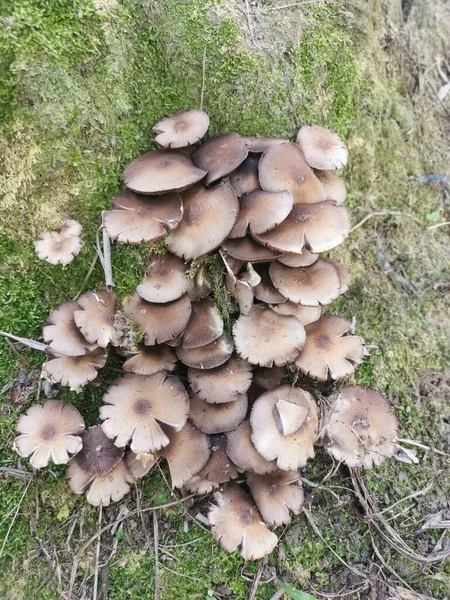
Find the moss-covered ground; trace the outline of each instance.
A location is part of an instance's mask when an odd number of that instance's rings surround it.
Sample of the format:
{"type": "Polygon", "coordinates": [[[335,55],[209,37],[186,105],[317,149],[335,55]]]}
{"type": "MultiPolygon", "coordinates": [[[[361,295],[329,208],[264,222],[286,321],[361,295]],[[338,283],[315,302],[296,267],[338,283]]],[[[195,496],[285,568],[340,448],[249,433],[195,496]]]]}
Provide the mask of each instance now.
{"type": "MultiPolygon", "coordinates": [[[[424,174],[449,175],[449,106],[438,103],[435,91],[441,84],[436,67],[436,56],[450,57],[450,16],[444,2],[372,0],[313,2],[282,8],[291,2],[211,0],[0,0],[0,329],[37,340],[48,311],[61,301],[102,283],[103,275],[99,264],[84,282],[93,258],[100,211],[120,189],[123,166],[143,151],[153,148],[151,126],[166,113],[202,104],[211,117],[211,135],[231,129],[240,133],[294,137],[301,124],[312,121],[333,128],[349,143],[350,164],[344,175],[349,191],[347,203],[354,226],[370,215],[333,254],[349,268],[354,284],[332,309],[349,318],[355,317],[358,332],[365,337],[371,351],[353,380],[376,386],[392,398],[403,436],[450,453],[450,304],[445,282],[450,279],[449,227],[432,227],[449,220],[449,190],[424,184],[424,174]],[[84,247],[78,258],[64,269],[37,260],[31,241],[67,216],[79,219],[84,227],[84,247]]],[[[92,598],[96,543],[82,547],[98,529],[98,511],[68,492],[63,470],[55,468],[27,479],[11,477],[11,468],[30,470],[11,450],[17,416],[35,398],[42,357],[0,340],[0,390],[3,400],[0,416],[0,494],[1,598],[67,598],[74,559],[78,560],[72,598],[92,598]]],[[[280,533],[281,543],[263,571],[256,599],[270,598],[277,588],[276,577],[321,598],[344,592],[348,598],[388,598],[398,585],[409,586],[427,597],[446,599],[450,585],[450,565],[420,566],[402,557],[374,531],[372,540],[346,471],[342,466],[311,499],[311,511],[322,537],[318,536],[304,516],[280,533]],[[364,575],[354,574],[330,551],[364,575]]],[[[258,564],[244,564],[237,554],[223,553],[202,525],[185,514],[182,505],[158,511],[161,600],[216,597],[247,598],[258,564]]],[[[450,491],[449,463],[445,456],[417,449],[419,464],[394,462],[362,476],[381,509],[423,488],[432,479],[429,493],[410,499],[387,514],[398,533],[419,553],[431,553],[443,531],[416,532],[427,515],[449,507],[450,491]]],[[[114,533],[104,532],[100,549],[99,594],[114,600],[152,598],[154,593],[153,513],[131,514],[114,533]]],[[[159,470],[122,502],[103,511],[102,525],[115,521],[124,506],[131,511],[174,500],[159,470]]],[[[113,267],[120,297],[132,290],[142,275],[150,249],[114,246],[113,267]]],[[[81,395],[65,392],[59,395],[82,408],[89,423],[95,422],[103,391],[117,376],[113,358],[99,380],[81,395]]],[[[305,478],[318,482],[331,470],[331,462],[323,457],[304,473],[305,478]]],[[[450,544],[444,532],[440,545],[450,544]]]]}

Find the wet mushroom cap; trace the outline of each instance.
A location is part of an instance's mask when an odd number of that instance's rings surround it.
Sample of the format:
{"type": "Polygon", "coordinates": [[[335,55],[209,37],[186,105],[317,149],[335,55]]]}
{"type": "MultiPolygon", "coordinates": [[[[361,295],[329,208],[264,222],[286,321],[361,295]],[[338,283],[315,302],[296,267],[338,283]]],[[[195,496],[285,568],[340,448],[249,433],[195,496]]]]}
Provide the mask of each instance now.
{"type": "Polygon", "coordinates": [[[169,376],[163,371],[149,376],[141,376],[133,374],[127,374],[116,380],[114,384],[109,387],[103,398],[104,405],[100,409],[100,418],[104,421],[102,427],[107,436],[112,439],[116,437],[115,444],[119,447],[124,447],[130,442],[131,450],[136,453],[152,453],[169,444],[169,437],[161,425],[165,425],[179,432],[186,422],[189,410],[189,399],[186,391],[177,377],[169,376]]]}
{"type": "Polygon", "coordinates": [[[124,455],[124,449],[116,446],[113,441],[106,436],[100,424],[86,430],[81,434],[83,446],[80,452],[74,457],[73,461],[76,462],[82,471],[92,476],[102,476],[110,472],[122,459],[124,455]]]}
{"type": "Polygon", "coordinates": [[[126,467],[124,460],[121,460],[108,474],[101,476],[92,476],[82,470],[74,460],[70,460],[67,471],[69,480],[69,484],[73,492],[77,494],[86,494],[87,502],[94,506],[109,506],[110,502],[119,502],[130,490],[130,484],[134,483],[134,479],[126,467]]]}
{"type": "Polygon", "coordinates": [[[236,466],[228,456],[226,452],[227,441],[225,435],[214,435],[210,437],[211,453],[207,463],[199,472],[199,473],[184,485],[188,491],[202,494],[209,493],[220,485],[238,477],[239,472],[236,466]]]}
{"type": "Polygon", "coordinates": [[[322,185],[306,162],[301,149],[295,144],[286,142],[268,148],[262,156],[259,165],[259,178],[262,189],[271,192],[280,192],[284,190],[290,192],[294,204],[314,204],[326,200],[326,194],[322,185]]]}
{"type": "Polygon", "coordinates": [[[191,396],[189,418],[198,429],[203,432],[209,434],[215,434],[233,430],[243,421],[247,413],[248,402],[246,394],[242,394],[238,399],[228,403],[219,403],[213,404],[206,401],[195,395],[191,396]]]}
{"type": "Polygon", "coordinates": [[[306,327],[306,344],[295,361],[295,366],[307,376],[322,381],[326,381],[329,375],[332,379],[341,379],[353,373],[356,367],[362,360],[365,354],[364,341],[359,336],[347,335],[351,327],[351,323],[339,317],[332,315],[324,315],[320,319],[306,327]]]}
{"type": "Polygon", "coordinates": [[[135,244],[141,244],[145,242],[151,242],[165,237],[167,233],[178,226],[183,216],[183,206],[180,195],[175,193],[153,198],[146,197],[128,190],[122,192],[111,202],[113,210],[105,211],[103,218],[104,226],[110,238],[120,243],[135,244]]]}
{"type": "Polygon", "coordinates": [[[128,470],[135,481],[142,478],[149,473],[155,464],[157,459],[154,454],[144,453],[136,454],[130,450],[128,450],[125,455],[125,463],[128,470]]]}
{"type": "Polygon", "coordinates": [[[83,447],[80,435],[85,426],[82,416],[72,405],[63,403],[57,400],[49,400],[42,405],[33,405],[20,417],[16,426],[16,430],[20,435],[14,440],[14,448],[20,456],[29,457],[31,465],[37,469],[45,467],[51,462],[55,464],[63,464],[68,462],[71,455],[76,453],[83,447]]]}
{"type": "Polygon", "coordinates": [[[305,344],[305,330],[299,320],[292,316],[279,315],[269,308],[253,306],[247,315],[241,315],[234,325],[233,334],[238,354],[251,363],[261,366],[270,367],[274,364],[280,366],[293,362],[305,344]]]}
{"type": "Polygon", "coordinates": [[[333,171],[319,170],[313,170],[316,176],[323,185],[326,195],[326,200],[333,200],[337,205],[341,205],[345,202],[347,193],[346,186],[344,180],[333,171]]]}
{"type": "Polygon", "coordinates": [[[319,254],[314,254],[309,251],[304,247],[300,255],[299,254],[288,252],[280,256],[277,260],[286,266],[293,267],[306,267],[311,265],[316,262],[319,258],[319,254]]]}
{"type": "Polygon", "coordinates": [[[239,198],[245,194],[249,194],[255,190],[259,189],[258,166],[259,158],[252,156],[248,156],[243,162],[229,177],[229,181],[237,196],[239,198]]]}
{"type": "Polygon", "coordinates": [[[134,192],[147,195],[159,195],[171,192],[182,192],[205,177],[206,171],[195,166],[190,157],[181,152],[163,151],[158,151],[149,152],[130,163],[124,172],[124,181],[126,186],[134,192]]]}
{"type": "Polygon", "coordinates": [[[188,367],[199,369],[212,369],[218,367],[226,362],[230,357],[234,349],[232,341],[228,337],[226,332],[209,344],[199,347],[186,349],[179,345],[176,349],[176,353],[179,360],[188,367]]]}
{"type": "Polygon", "coordinates": [[[137,353],[126,360],[123,365],[123,369],[128,372],[134,373],[138,375],[152,375],[161,371],[174,371],[176,363],[176,355],[174,350],[170,347],[166,345],[162,345],[146,346],[141,344],[137,353]]]}
{"type": "Polygon", "coordinates": [[[157,134],[155,140],[161,147],[174,149],[185,147],[196,143],[204,136],[208,129],[210,123],[208,115],[202,110],[194,109],[180,111],[161,120],[153,127],[153,131],[157,134]]]}
{"type": "Polygon", "coordinates": [[[326,420],[323,432],[323,437],[327,451],[337,460],[345,463],[350,467],[364,467],[369,468],[380,465],[387,457],[391,457],[394,453],[398,427],[397,419],[392,411],[389,401],[376,390],[357,385],[343,386],[336,395],[326,420]]]}
{"type": "Polygon", "coordinates": [[[65,219],[62,223],[58,230],[59,235],[64,238],[77,237],[81,237],[82,228],[81,224],[77,221],[73,219],[65,219]]]}
{"type": "Polygon", "coordinates": [[[36,253],[39,258],[55,265],[68,265],[78,255],[82,247],[82,243],[81,238],[73,236],[65,237],[57,232],[45,232],[40,235],[38,240],[34,244],[36,253]]]}
{"type": "Polygon", "coordinates": [[[249,420],[245,420],[234,430],[226,433],[227,441],[227,454],[238,468],[243,471],[261,474],[269,473],[277,469],[276,464],[268,461],[262,457],[256,449],[251,439],[251,430],[249,420]]]}
{"type": "Polygon", "coordinates": [[[229,238],[243,238],[249,231],[256,234],[264,233],[274,228],[286,219],[293,207],[293,199],[290,193],[286,191],[274,192],[269,192],[258,189],[243,196],[240,200],[240,209],[238,218],[232,230],[229,235],[229,238]]]}
{"type": "Polygon", "coordinates": [[[221,245],[224,251],[234,258],[246,262],[258,263],[263,262],[269,262],[277,259],[281,254],[259,244],[249,237],[242,237],[244,238],[228,239],[221,245]]]}
{"type": "Polygon", "coordinates": [[[49,344],[50,349],[57,353],[69,356],[79,356],[95,349],[97,345],[88,343],[79,330],[74,319],[74,312],[80,309],[80,305],[75,301],[68,301],[62,303],[50,313],[47,320],[47,324],[43,329],[43,333],[44,341],[49,344]]]}
{"type": "Polygon", "coordinates": [[[69,386],[71,390],[77,391],[96,378],[98,374],[98,370],[104,367],[107,359],[107,351],[103,348],[99,348],[80,356],[65,356],[48,361],[44,366],[43,374],[47,376],[55,383],[59,383],[63,386],[69,386]]]}
{"type": "Polygon", "coordinates": [[[146,277],[136,290],[140,297],[148,302],[157,303],[165,303],[170,302],[179,298],[187,292],[189,288],[189,281],[187,277],[187,271],[185,263],[179,258],[168,253],[160,256],[154,256],[151,260],[147,269],[146,277]]]}
{"type": "Polygon", "coordinates": [[[214,499],[216,504],[211,507],[208,517],[213,537],[218,540],[224,549],[231,553],[239,547],[241,556],[246,560],[259,559],[269,554],[276,547],[278,540],[277,536],[266,527],[259,512],[248,494],[243,491],[237,484],[233,483],[228,485],[223,492],[216,492],[214,499]]]}
{"type": "Polygon", "coordinates": [[[323,170],[333,170],[342,168],[347,164],[348,156],[348,150],[337,134],[325,128],[315,125],[305,125],[299,129],[297,137],[297,143],[302,150],[306,161],[312,168],[323,170]]]}
{"type": "Polygon", "coordinates": [[[206,185],[210,185],[219,179],[228,175],[237,169],[242,162],[247,158],[248,152],[248,148],[244,140],[237,133],[228,133],[223,135],[209,139],[194,151],[191,157],[194,164],[201,169],[207,172],[205,180],[206,185]]]}
{"type": "Polygon", "coordinates": [[[246,361],[239,358],[231,358],[225,363],[217,368],[205,370],[190,368],[188,370],[188,379],[194,393],[204,400],[211,403],[223,403],[232,402],[238,400],[242,394],[245,394],[250,386],[252,379],[251,365],[246,361]]]}
{"type": "Polygon", "coordinates": [[[322,310],[322,306],[305,306],[289,301],[284,303],[271,306],[272,310],[281,315],[290,315],[294,316],[302,323],[304,327],[318,320],[321,316],[322,310]]]}
{"type": "Polygon", "coordinates": [[[239,203],[234,191],[228,182],[224,181],[210,190],[202,185],[196,186],[183,195],[184,215],[177,229],[171,232],[166,241],[167,248],[174,254],[187,260],[195,259],[208,253],[217,248],[226,238],[234,226],[239,210],[239,203]]]}
{"type": "Polygon", "coordinates": [[[119,336],[114,326],[114,317],[116,310],[116,293],[103,289],[98,291],[88,292],[79,297],[77,301],[82,310],[75,310],[73,315],[75,323],[86,340],[91,344],[95,344],[105,349],[110,342],[114,346],[118,346],[120,342],[119,336]]]}
{"type": "Polygon", "coordinates": [[[208,297],[200,301],[192,303],[192,312],[190,320],[184,332],[182,340],[182,346],[186,349],[197,348],[211,343],[223,334],[224,327],[222,318],[217,307],[212,299],[208,297]]]}
{"type": "Polygon", "coordinates": [[[298,472],[288,472],[279,471],[266,475],[260,475],[252,473],[248,473],[246,479],[254,500],[266,524],[271,527],[277,527],[283,525],[289,524],[291,520],[291,513],[298,515],[301,511],[304,501],[304,495],[302,487],[297,482],[299,477],[298,472]]]}

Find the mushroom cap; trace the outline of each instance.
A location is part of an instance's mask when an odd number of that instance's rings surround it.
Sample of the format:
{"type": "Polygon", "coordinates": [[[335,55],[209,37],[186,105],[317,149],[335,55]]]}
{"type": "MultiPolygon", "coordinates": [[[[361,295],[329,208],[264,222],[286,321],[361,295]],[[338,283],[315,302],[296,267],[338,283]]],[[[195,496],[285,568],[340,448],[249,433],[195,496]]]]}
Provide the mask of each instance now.
{"type": "Polygon", "coordinates": [[[103,397],[104,404],[100,409],[100,417],[104,422],[102,427],[107,436],[112,439],[116,437],[115,444],[119,447],[125,447],[131,439],[131,450],[136,453],[152,453],[169,444],[169,437],[160,425],[166,425],[178,431],[183,427],[186,422],[189,411],[189,399],[186,391],[177,377],[167,375],[164,371],[148,376],[141,376],[133,374],[127,374],[121,377],[110,386],[103,397]]]}
{"type": "Polygon", "coordinates": [[[252,433],[251,438],[258,452],[268,461],[276,460],[279,469],[287,471],[293,471],[305,465],[308,459],[314,457],[313,445],[316,439],[318,424],[318,412],[316,404],[312,396],[304,390],[284,385],[264,393],[257,399],[253,405],[250,417],[250,422],[252,433]],[[279,414],[277,406],[280,400],[294,404],[307,410],[308,414],[301,427],[294,433],[285,435],[280,431],[279,414]]]}
{"type": "Polygon", "coordinates": [[[284,383],[288,375],[288,369],[284,366],[279,367],[275,366],[270,368],[260,367],[255,369],[253,377],[253,383],[266,391],[279,387],[283,383],[284,383]]]}
{"type": "Polygon", "coordinates": [[[380,465],[387,457],[391,457],[395,451],[394,443],[397,436],[398,423],[388,400],[376,390],[358,385],[343,386],[335,397],[324,426],[323,435],[327,451],[337,460],[346,464],[350,467],[364,467],[369,468],[380,465]]]}
{"type": "Polygon", "coordinates": [[[223,334],[224,327],[222,318],[214,302],[209,296],[198,302],[192,303],[192,312],[190,320],[184,332],[182,340],[182,345],[184,349],[197,348],[211,343],[223,334]]]}
{"type": "Polygon", "coordinates": [[[210,185],[219,179],[235,171],[243,161],[247,158],[248,150],[246,143],[237,133],[227,133],[208,140],[195,150],[191,156],[193,163],[201,169],[207,172],[205,181],[206,185],[210,185]]]}
{"type": "Polygon", "coordinates": [[[299,303],[308,306],[316,306],[329,304],[341,294],[341,284],[337,269],[334,262],[324,259],[320,259],[308,267],[297,267],[299,268],[288,267],[277,262],[271,264],[269,273],[274,286],[283,296],[293,302],[299,303]]]}
{"type": "Polygon", "coordinates": [[[310,252],[317,253],[328,251],[340,244],[349,233],[350,226],[349,215],[344,207],[335,205],[331,200],[315,204],[307,205],[295,205],[287,219],[274,229],[264,234],[253,235],[258,242],[275,251],[300,254],[303,252],[305,246],[310,252]]]}
{"type": "Polygon", "coordinates": [[[347,194],[346,186],[344,180],[333,171],[319,170],[313,170],[316,176],[323,185],[326,195],[326,200],[333,200],[337,205],[341,205],[345,202],[347,194]]]}
{"type": "Polygon", "coordinates": [[[135,482],[133,478],[122,459],[108,474],[101,476],[94,476],[90,475],[81,469],[76,461],[71,460],[68,465],[68,470],[69,484],[73,492],[77,494],[82,494],[86,493],[87,500],[91,505],[98,506],[108,506],[111,501],[116,502],[120,501],[130,490],[130,484],[135,482]]]}
{"type": "Polygon", "coordinates": [[[348,156],[348,150],[337,134],[325,128],[315,125],[305,125],[300,128],[297,137],[297,143],[302,150],[306,161],[312,168],[323,170],[333,170],[342,168],[347,164],[348,156]]]}
{"type": "Polygon", "coordinates": [[[359,336],[345,335],[351,327],[351,323],[339,317],[327,314],[306,327],[306,344],[295,361],[295,366],[309,377],[323,381],[327,380],[328,375],[333,379],[341,379],[353,373],[356,367],[362,360],[365,354],[364,341],[359,336]]]}
{"type": "Polygon", "coordinates": [[[76,236],[66,237],[57,232],[43,232],[34,244],[36,253],[39,258],[55,265],[59,264],[66,265],[70,263],[79,253],[83,245],[80,237],[76,236]]]}
{"type": "Polygon", "coordinates": [[[141,327],[145,334],[145,345],[152,345],[169,341],[183,332],[187,325],[191,316],[191,302],[187,294],[176,300],[164,304],[160,304],[147,302],[140,297],[137,292],[124,300],[123,307],[123,312],[126,317],[141,327]]]}
{"type": "Polygon", "coordinates": [[[251,430],[249,420],[245,420],[234,430],[226,433],[227,441],[227,454],[238,468],[243,471],[264,474],[277,470],[276,463],[268,461],[262,457],[256,449],[251,439],[251,430]]]}
{"type": "Polygon", "coordinates": [[[327,259],[329,263],[331,263],[335,268],[338,274],[339,279],[340,283],[340,295],[346,293],[350,286],[351,282],[350,274],[346,268],[338,262],[331,259],[327,259]]]}
{"type": "Polygon", "coordinates": [[[57,400],[49,400],[42,405],[33,405],[20,417],[16,426],[16,430],[20,435],[14,440],[14,448],[21,457],[30,457],[30,464],[37,469],[45,467],[51,462],[55,464],[63,464],[68,462],[71,454],[77,453],[82,448],[82,441],[80,435],[85,426],[83,418],[75,407],[57,400]]]}
{"type": "Polygon", "coordinates": [[[211,189],[199,185],[190,190],[183,196],[184,214],[179,226],[166,238],[166,245],[172,253],[187,260],[194,259],[204,255],[217,248],[226,238],[234,226],[238,214],[239,204],[236,195],[229,182],[225,181],[211,189]]]}
{"type": "Polygon", "coordinates": [[[96,348],[95,344],[89,344],[78,329],[74,319],[74,312],[80,309],[80,305],[75,301],[68,301],[62,303],[50,313],[47,320],[47,324],[43,329],[44,342],[48,343],[50,348],[57,353],[68,356],[80,356],[96,348]]]}
{"type": "Polygon", "coordinates": [[[241,315],[234,325],[233,332],[237,352],[242,358],[247,359],[250,363],[271,368],[273,364],[280,366],[293,362],[305,344],[305,330],[299,320],[292,316],[279,315],[267,307],[254,306],[246,315],[241,315]]]}
{"type": "Polygon", "coordinates": [[[176,349],[176,353],[179,360],[188,367],[199,369],[213,369],[225,363],[230,357],[234,349],[232,341],[228,337],[225,332],[221,336],[209,344],[199,347],[186,349],[179,345],[176,349]]]}
{"type": "Polygon", "coordinates": [[[168,253],[167,254],[152,257],[147,270],[146,277],[136,290],[140,297],[148,302],[157,303],[165,303],[170,302],[179,298],[189,290],[189,281],[187,277],[185,264],[180,258],[168,253]]]}
{"type": "Polygon", "coordinates": [[[181,488],[196,475],[206,464],[210,455],[210,441],[208,436],[198,430],[188,421],[180,431],[174,432],[169,432],[170,440],[170,444],[158,452],[158,456],[165,458],[169,467],[173,487],[181,488]]]}
{"type": "Polygon", "coordinates": [[[90,291],[82,295],[77,301],[82,310],[74,310],[73,317],[75,322],[81,333],[90,344],[95,344],[103,348],[107,347],[110,342],[114,346],[120,345],[120,338],[114,326],[114,317],[116,310],[116,293],[103,289],[96,291],[90,291]]]}
{"type": "Polygon", "coordinates": [[[209,295],[213,288],[213,284],[209,275],[208,264],[202,264],[196,273],[193,280],[189,279],[188,282],[188,293],[190,298],[192,302],[197,302],[202,299],[209,295]]]}
{"type": "Polygon", "coordinates": [[[228,403],[238,400],[242,394],[245,394],[250,386],[252,379],[251,365],[245,360],[238,358],[231,358],[225,363],[217,368],[205,370],[189,368],[187,376],[192,389],[194,393],[204,400],[211,403],[228,403]]]}
{"type": "Polygon", "coordinates": [[[157,134],[155,140],[161,147],[174,149],[185,147],[197,143],[205,134],[209,127],[210,122],[209,117],[203,110],[195,109],[190,109],[175,113],[161,120],[153,127],[153,131],[157,134]]]}
{"type": "Polygon", "coordinates": [[[254,288],[254,294],[257,299],[268,304],[277,304],[286,302],[287,298],[284,296],[275,288],[269,275],[269,264],[263,264],[258,266],[257,272],[260,276],[261,280],[254,288]]]}
{"type": "Polygon", "coordinates": [[[229,255],[239,260],[246,262],[258,263],[263,262],[269,262],[277,259],[281,254],[259,244],[255,241],[248,237],[242,237],[244,238],[228,239],[221,245],[224,251],[229,255]]]}
{"type": "Polygon", "coordinates": [[[274,192],[288,191],[292,196],[294,205],[299,204],[313,204],[324,201],[326,197],[325,191],[322,185],[306,162],[301,149],[295,144],[286,142],[268,148],[261,157],[259,165],[259,177],[261,186],[263,190],[274,192]]]}
{"type": "Polygon", "coordinates": [[[81,434],[83,446],[79,453],[73,458],[73,462],[75,462],[83,472],[91,476],[103,476],[110,472],[122,459],[124,455],[124,450],[116,446],[113,441],[106,436],[100,424],[86,430],[81,434]]]}
{"type": "Polygon", "coordinates": [[[168,194],[155,198],[148,198],[128,190],[123,190],[112,202],[113,210],[105,212],[103,216],[104,226],[110,238],[120,243],[135,244],[155,241],[166,236],[168,232],[178,226],[183,216],[183,205],[179,193],[168,194]]]}
{"type": "Polygon", "coordinates": [[[64,238],[77,237],[81,237],[82,228],[81,224],[77,221],[73,219],[65,219],[62,223],[57,232],[64,238]]]}
{"type": "Polygon", "coordinates": [[[278,314],[286,315],[290,315],[294,316],[302,323],[304,327],[318,320],[321,316],[322,310],[322,306],[305,306],[289,301],[282,304],[277,304],[270,307],[278,314]]]}
{"type": "Polygon", "coordinates": [[[289,252],[282,255],[278,258],[278,261],[283,264],[290,267],[306,267],[311,265],[316,262],[319,258],[319,254],[314,254],[305,248],[304,247],[301,254],[293,253],[289,252]]]}
{"type": "Polygon", "coordinates": [[[236,478],[239,474],[237,467],[228,456],[226,452],[227,441],[225,435],[215,435],[210,437],[211,453],[207,463],[192,479],[185,484],[185,487],[189,492],[203,494],[209,493],[224,483],[236,478]]]}
{"type": "Polygon", "coordinates": [[[221,546],[230,553],[239,547],[241,556],[246,560],[259,559],[269,554],[276,546],[278,542],[277,536],[266,527],[259,512],[248,494],[243,491],[237,484],[232,483],[222,492],[215,492],[214,499],[216,504],[211,507],[208,517],[213,537],[220,542],[221,546]]]}
{"type": "Polygon", "coordinates": [[[188,155],[181,152],[159,150],[149,152],[130,163],[125,170],[123,178],[126,186],[134,192],[147,195],[159,195],[171,192],[181,192],[201,180],[206,175],[206,171],[196,167],[188,155]]]}
{"type": "Polygon", "coordinates": [[[162,371],[174,371],[176,364],[176,356],[175,352],[171,347],[164,345],[146,346],[140,343],[138,352],[126,360],[123,365],[123,369],[128,372],[134,373],[138,375],[152,375],[162,371]]]}
{"type": "Polygon", "coordinates": [[[269,192],[257,189],[241,197],[240,202],[240,210],[238,218],[232,230],[229,235],[229,238],[243,238],[249,232],[257,234],[264,233],[274,228],[286,219],[293,207],[293,199],[290,193],[286,191],[274,192],[269,192]]]}
{"type": "Polygon", "coordinates": [[[48,376],[54,383],[59,383],[63,386],[69,386],[70,390],[77,391],[96,378],[98,374],[98,370],[104,367],[107,357],[107,351],[103,348],[99,348],[80,356],[65,356],[53,359],[44,364],[44,374],[48,376]]]}
{"type": "Polygon", "coordinates": [[[304,501],[304,495],[301,484],[297,483],[298,477],[298,472],[290,472],[279,471],[264,475],[260,475],[253,473],[248,473],[246,479],[254,500],[266,524],[270,527],[277,527],[285,524],[289,524],[291,520],[291,513],[298,515],[301,511],[304,501]]]}
{"type": "Polygon", "coordinates": [[[286,140],[282,138],[261,137],[249,136],[242,136],[242,138],[245,142],[248,148],[250,153],[261,154],[270,147],[286,142],[286,140]]]}
{"type": "Polygon", "coordinates": [[[125,455],[125,463],[128,470],[135,481],[142,478],[149,473],[155,464],[157,459],[154,454],[148,453],[144,453],[136,454],[130,450],[128,450],[125,455]]]}
{"type": "Polygon", "coordinates": [[[247,413],[248,403],[246,394],[241,394],[239,398],[231,402],[213,404],[206,401],[195,395],[191,396],[189,418],[198,429],[203,432],[209,434],[215,434],[230,431],[236,428],[244,419],[247,413]]]}
{"type": "Polygon", "coordinates": [[[234,172],[230,174],[229,181],[237,196],[239,198],[245,194],[249,194],[255,190],[259,189],[258,167],[259,157],[251,156],[249,155],[234,172]]]}

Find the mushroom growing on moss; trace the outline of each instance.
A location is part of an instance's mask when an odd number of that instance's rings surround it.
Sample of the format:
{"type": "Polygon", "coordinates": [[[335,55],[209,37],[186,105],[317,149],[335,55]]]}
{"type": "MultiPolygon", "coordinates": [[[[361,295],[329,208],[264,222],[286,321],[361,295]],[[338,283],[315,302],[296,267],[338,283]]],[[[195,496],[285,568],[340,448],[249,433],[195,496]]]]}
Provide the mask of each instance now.
{"type": "Polygon", "coordinates": [[[74,314],[82,307],[75,301],[68,301],[62,303],[55,309],[50,314],[47,320],[47,324],[43,329],[43,333],[44,341],[49,344],[49,348],[56,353],[68,356],[80,356],[96,349],[96,344],[89,344],[80,331],[77,326],[74,319],[74,314]]]}
{"type": "Polygon", "coordinates": [[[304,502],[304,494],[299,479],[298,472],[292,472],[277,471],[264,475],[260,475],[253,473],[247,473],[246,479],[254,500],[266,524],[271,527],[277,527],[283,525],[289,524],[291,520],[291,513],[296,515],[300,513],[304,502]]]}
{"type": "Polygon", "coordinates": [[[157,134],[155,140],[161,147],[174,149],[185,147],[197,143],[205,134],[209,127],[209,117],[203,110],[193,109],[180,111],[161,120],[153,127],[153,131],[157,134]]]}
{"type": "Polygon", "coordinates": [[[45,260],[51,264],[55,264],[68,265],[78,255],[82,247],[81,233],[82,228],[79,222],[70,219],[63,222],[57,231],[47,232],[42,233],[39,238],[34,244],[36,253],[40,259],[45,260]]]}
{"type": "Polygon", "coordinates": [[[312,168],[323,170],[333,170],[342,168],[347,164],[348,156],[348,150],[337,134],[325,128],[312,124],[314,125],[304,125],[299,131],[297,137],[297,143],[302,149],[306,161],[312,168]]]}
{"type": "Polygon", "coordinates": [[[246,158],[248,154],[248,148],[241,136],[235,133],[228,133],[217,137],[212,138],[208,140],[193,152],[192,156],[192,160],[195,165],[208,173],[205,180],[206,185],[210,185],[219,179],[235,171],[246,158]]]}

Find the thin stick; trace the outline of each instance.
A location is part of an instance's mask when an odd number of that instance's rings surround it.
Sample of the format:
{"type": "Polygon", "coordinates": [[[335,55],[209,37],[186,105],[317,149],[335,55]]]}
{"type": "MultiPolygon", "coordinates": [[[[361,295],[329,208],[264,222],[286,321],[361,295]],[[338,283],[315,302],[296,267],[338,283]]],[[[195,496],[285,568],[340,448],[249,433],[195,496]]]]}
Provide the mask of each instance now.
{"type": "Polygon", "coordinates": [[[97,253],[96,253],[92,261],[88,271],[85,278],[79,291],[74,298],[74,301],[78,299],[82,292],[86,284],[93,272],[99,257],[97,253]]]}
{"type": "Polygon", "coordinates": [[[113,279],[111,260],[111,241],[109,236],[104,225],[104,217],[105,211],[102,211],[102,221],[103,229],[102,233],[103,237],[103,257],[104,261],[103,264],[105,276],[105,283],[108,290],[109,290],[115,287],[113,279]]]}
{"type": "Polygon", "coordinates": [[[323,2],[327,2],[327,0],[305,0],[303,1],[275,7],[265,9],[269,12],[285,9],[295,7],[300,7],[304,5],[314,4],[318,4],[323,2]]]}
{"type": "MultiPolygon", "coordinates": [[[[93,594],[93,600],[97,600],[98,590],[98,585],[99,563],[100,556],[101,540],[101,534],[99,534],[97,542],[96,554],[95,571],[94,575],[93,594]]],[[[102,515],[102,503],[100,503],[99,508],[98,520],[99,530],[101,529],[102,515]]]]}
{"type": "Polygon", "coordinates": [[[258,569],[253,580],[252,584],[248,598],[248,600],[255,600],[258,589],[262,575],[263,570],[267,562],[266,558],[265,558],[260,561],[260,563],[258,569]]]}
{"type": "Polygon", "coordinates": [[[205,44],[204,51],[203,50],[202,69],[202,82],[201,86],[200,103],[200,110],[203,110],[204,96],[205,85],[206,71],[206,60],[207,44],[205,44]]]}
{"type": "Polygon", "coordinates": [[[20,343],[26,346],[39,351],[46,351],[50,347],[45,344],[31,339],[20,337],[0,330],[0,336],[11,339],[20,343]]]}
{"type": "Polygon", "coordinates": [[[33,479],[30,479],[27,484],[23,493],[16,508],[16,510],[9,526],[1,548],[0,551],[0,559],[3,555],[3,552],[5,548],[7,542],[11,531],[13,527],[19,512],[22,503],[24,499],[29,487],[32,480],[33,479]]]}
{"type": "Polygon", "coordinates": [[[426,228],[429,230],[434,230],[445,226],[450,225],[450,221],[445,221],[447,222],[444,222],[432,225],[426,228]]]}
{"type": "Polygon", "coordinates": [[[402,215],[400,214],[403,214],[401,212],[391,211],[383,211],[379,212],[374,212],[367,215],[359,222],[353,227],[349,230],[349,233],[351,233],[363,225],[370,219],[376,216],[402,215]]]}
{"type": "Polygon", "coordinates": [[[153,510],[153,526],[154,548],[154,558],[155,562],[154,573],[154,590],[155,588],[154,600],[160,600],[160,574],[159,555],[158,551],[159,545],[159,536],[158,523],[157,512],[153,510]]]}
{"type": "Polygon", "coordinates": [[[402,443],[410,445],[421,448],[421,449],[428,450],[440,455],[450,458],[450,454],[444,452],[421,443],[414,440],[399,438],[398,441],[402,443]]]}
{"type": "Polygon", "coordinates": [[[23,357],[14,345],[8,338],[9,337],[5,337],[5,341],[10,348],[11,350],[16,356],[18,360],[25,369],[29,369],[29,363],[27,359],[23,357]]]}

